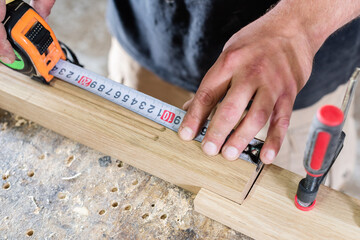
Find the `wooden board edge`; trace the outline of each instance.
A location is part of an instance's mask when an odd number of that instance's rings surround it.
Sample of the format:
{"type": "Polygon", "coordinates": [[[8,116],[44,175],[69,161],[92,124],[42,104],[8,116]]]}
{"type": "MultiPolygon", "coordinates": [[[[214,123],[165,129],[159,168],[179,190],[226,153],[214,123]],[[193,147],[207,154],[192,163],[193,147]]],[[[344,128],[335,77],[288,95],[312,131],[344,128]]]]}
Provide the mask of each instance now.
{"type": "MultiPolygon", "coordinates": [[[[279,201],[289,197],[276,194],[269,189],[262,189],[261,183],[251,194],[251,197],[246,199],[242,205],[225,198],[204,188],[201,188],[194,201],[194,210],[210,218],[246,235],[255,239],[343,239],[357,239],[360,235],[360,201],[344,194],[328,188],[324,186],[320,195],[320,200],[322,201],[316,209],[310,212],[303,212],[297,209],[291,200],[285,203],[279,201]],[[325,194],[327,198],[323,198],[325,194]]],[[[275,169],[279,167],[274,166],[275,169]]]]}
{"type": "MultiPolygon", "coordinates": [[[[213,190],[216,188],[225,196],[238,202],[242,202],[244,194],[244,186],[248,183],[248,179],[254,172],[249,170],[257,168],[247,166],[251,164],[247,162],[240,164],[233,162],[225,162],[220,164],[219,157],[208,158],[209,162],[217,162],[209,172],[219,173],[220,167],[225,167],[230,170],[230,165],[236,167],[222,175],[220,174],[215,174],[218,179],[224,179],[229,176],[241,175],[238,171],[242,171],[245,173],[243,178],[236,177],[236,181],[229,181],[225,184],[217,181],[212,182],[204,178],[200,183],[196,184],[195,174],[191,174],[195,167],[187,166],[181,163],[176,163],[172,160],[173,164],[168,166],[174,167],[178,166],[180,170],[188,169],[191,167],[186,181],[181,180],[183,174],[179,177],[161,172],[157,171],[151,171],[152,168],[147,161],[144,168],[141,161],[126,161],[120,156],[125,155],[119,151],[118,147],[113,146],[99,147],[96,143],[89,144],[89,140],[82,140],[80,136],[72,134],[70,126],[66,125],[68,129],[63,125],[58,124],[57,120],[64,116],[67,122],[73,121],[71,125],[77,124],[79,126],[89,124],[84,121],[81,122],[73,118],[65,108],[50,109],[43,104],[49,104],[49,101],[63,103],[78,111],[82,111],[81,108],[77,108],[80,102],[82,108],[98,110],[99,105],[107,105],[101,112],[101,116],[90,116],[98,119],[102,118],[114,125],[120,119],[111,119],[120,112],[130,119],[135,119],[137,124],[141,124],[146,125],[147,130],[151,135],[155,131],[157,136],[164,136],[165,140],[169,139],[173,140],[177,137],[175,133],[169,133],[169,131],[163,131],[147,121],[143,121],[140,117],[124,109],[120,111],[114,108],[114,104],[67,83],[59,84],[54,87],[49,87],[36,82],[21,74],[10,70],[1,65],[0,70],[1,81],[5,87],[1,91],[0,99],[5,100],[0,103],[2,108],[20,115],[60,134],[104,153],[123,160],[127,163],[161,178],[166,181],[170,182],[185,188],[195,193],[202,187],[205,187],[213,190]],[[43,97],[46,101],[42,100],[38,92],[42,94],[47,94],[48,98],[43,97]],[[45,117],[53,116],[51,121],[47,122],[45,117]],[[37,116],[36,110],[42,112],[42,116],[37,116]],[[80,94],[75,97],[69,98],[75,93],[80,94]],[[12,92],[7,92],[6,87],[10,88],[12,92]],[[88,101],[94,97],[97,100],[88,101]],[[20,94],[16,89],[21,88],[20,94]]],[[[159,157],[165,161],[170,156],[161,155],[149,152],[150,159],[159,162],[159,157]]],[[[194,155],[195,150],[200,153],[200,148],[195,143],[185,143],[181,142],[182,145],[187,145],[194,155]]],[[[84,134],[84,127],[77,127],[84,134]]],[[[135,153],[130,153],[125,156],[133,156],[135,153]]],[[[106,131],[106,136],[110,136],[109,131],[106,131]]],[[[198,158],[205,159],[203,155],[198,158]]],[[[161,164],[160,168],[164,166],[161,164]]]]}

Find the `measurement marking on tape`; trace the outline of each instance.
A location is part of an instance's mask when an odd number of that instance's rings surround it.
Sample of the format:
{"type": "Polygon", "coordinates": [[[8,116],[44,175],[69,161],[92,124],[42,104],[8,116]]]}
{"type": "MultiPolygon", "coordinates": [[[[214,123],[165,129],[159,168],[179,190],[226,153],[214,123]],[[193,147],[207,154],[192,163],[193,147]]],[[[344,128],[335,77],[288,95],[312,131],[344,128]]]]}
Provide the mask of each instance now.
{"type": "MultiPolygon", "coordinates": [[[[75,65],[66,61],[60,60],[50,72],[52,75],[69,83],[77,86],[112,102],[138,114],[177,132],[186,113],[185,111],[131,88],[117,82],[111,80],[75,65]]],[[[257,139],[253,139],[248,146],[240,156],[240,158],[255,164],[260,164],[259,158],[260,150],[263,144],[263,141],[257,139]]],[[[194,139],[195,140],[201,142],[205,136],[209,123],[207,120],[199,133],[194,139]]]]}

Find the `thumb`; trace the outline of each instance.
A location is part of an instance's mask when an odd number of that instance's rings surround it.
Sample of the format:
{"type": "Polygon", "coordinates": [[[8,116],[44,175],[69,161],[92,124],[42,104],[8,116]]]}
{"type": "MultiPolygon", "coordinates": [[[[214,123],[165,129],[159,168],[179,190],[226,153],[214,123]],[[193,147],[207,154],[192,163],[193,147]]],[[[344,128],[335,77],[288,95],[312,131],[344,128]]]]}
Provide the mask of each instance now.
{"type": "MultiPolygon", "coordinates": [[[[0,23],[0,58],[1,61],[7,64],[9,64],[15,61],[15,55],[13,51],[12,47],[10,43],[7,39],[7,34],[3,24],[0,23]]],[[[0,3],[0,22],[5,18],[6,11],[5,0],[1,0],[0,3]]]]}
{"type": "Polygon", "coordinates": [[[39,14],[42,18],[46,19],[50,14],[52,8],[55,2],[55,0],[31,0],[30,3],[30,4],[39,14]]]}

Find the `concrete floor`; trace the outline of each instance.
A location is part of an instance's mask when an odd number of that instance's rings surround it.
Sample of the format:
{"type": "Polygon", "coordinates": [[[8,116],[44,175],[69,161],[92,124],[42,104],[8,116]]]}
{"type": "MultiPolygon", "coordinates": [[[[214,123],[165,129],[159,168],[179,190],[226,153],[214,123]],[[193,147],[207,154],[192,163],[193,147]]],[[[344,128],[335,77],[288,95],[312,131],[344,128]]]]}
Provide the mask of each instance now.
{"type": "MultiPolygon", "coordinates": [[[[131,234],[124,236],[124,228],[134,227],[135,231],[138,226],[145,231],[136,236],[141,237],[146,235],[148,239],[156,238],[165,239],[168,235],[180,234],[177,239],[192,239],[197,238],[210,239],[215,236],[219,239],[248,239],[248,238],[206,218],[192,211],[192,195],[168,183],[127,166],[126,170],[121,164],[121,171],[125,172],[119,177],[129,176],[138,178],[135,185],[144,181],[151,183],[142,188],[141,193],[135,192],[133,198],[128,193],[118,192],[119,206],[126,205],[128,200],[136,199],[139,195],[147,200],[149,192],[155,192],[161,194],[161,199],[166,199],[159,211],[139,208],[142,212],[121,216],[119,211],[104,216],[110,220],[105,223],[115,223],[114,228],[109,228],[99,217],[93,218],[96,223],[102,223],[99,233],[105,229],[110,232],[118,231],[117,239],[120,235],[124,239],[133,237],[132,229],[126,231],[131,234]],[[159,225],[157,233],[164,232],[161,237],[149,234],[158,222],[164,225],[159,225]],[[168,217],[164,216],[162,211],[173,206],[177,209],[169,209],[168,217]],[[168,192],[174,192],[172,197],[168,192]],[[141,219],[148,222],[141,223],[141,219]],[[173,216],[182,216],[177,219],[173,216]],[[153,186],[158,186],[155,191],[153,186]],[[164,218],[169,219],[163,222],[164,218]]],[[[107,56],[110,46],[110,38],[105,22],[106,1],[90,0],[84,1],[62,0],[56,2],[51,15],[48,20],[58,38],[64,42],[77,53],[80,60],[86,68],[105,76],[107,75],[107,56]]],[[[39,134],[50,141],[59,138],[63,143],[63,148],[72,154],[73,149],[82,149],[78,158],[90,160],[100,158],[101,154],[63,138],[49,131],[36,128],[27,131],[39,134]]],[[[358,141],[358,154],[355,172],[351,180],[344,188],[345,193],[360,199],[360,141],[358,141]]],[[[16,139],[24,139],[29,143],[33,137],[14,130],[15,136],[22,135],[16,139]]],[[[356,108],[355,112],[358,136],[360,133],[360,109],[356,108]]],[[[47,236],[48,223],[38,215],[39,220],[45,230],[43,236],[47,236]]],[[[109,181],[104,180],[100,182],[94,180],[94,186],[101,184],[110,189],[109,181]]],[[[113,177],[115,182],[120,190],[123,186],[124,180],[113,177]]],[[[82,230],[84,240],[92,233],[92,229],[82,230]]],[[[355,106],[360,103],[360,87],[358,87],[355,106]]],[[[6,228],[0,230],[0,235],[2,230],[9,234],[8,229],[14,229],[12,224],[8,224],[6,228]]],[[[93,171],[100,171],[94,163],[90,162],[94,167],[93,171]]],[[[62,213],[69,217],[74,217],[70,212],[62,213]]],[[[10,212],[13,202],[9,201],[8,208],[10,212]]],[[[44,206],[55,207],[45,201],[44,206]]],[[[89,200],[88,205],[92,207],[93,201],[89,200]]],[[[85,190],[81,194],[89,194],[85,190]]],[[[11,189],[16,189],[16,183],[11,189]]],[[[100,197],[105,201],[105,195],[100,197]]],[[[86,227],[89,221],[84,221],[86,227]]],[[[70,197],[63,198],[70,201],[70,197]]],[[[68,232],[72,228],[67,226],[68,232]]],[[[106,171],[115,171],[110,168],[106,171]]],[[[133,182],[127,185],[134,186],[133,182]]],[[[90,168],[84,167],[88,172],[90,168]]],[[[90,195],[87,199],[93,199],[90,195]]],[[[59,217],[59,221],[65,220],[59,217]]],[[[113,165],[118,164],[113,161],[113,165]]],[[[49,190],[49,194],[54,192],[49,190]]],[[[44,195],[39,192],[39,196],[44,195]]],[[[83,160],[82,164],[87,163],[83,160]]]]}

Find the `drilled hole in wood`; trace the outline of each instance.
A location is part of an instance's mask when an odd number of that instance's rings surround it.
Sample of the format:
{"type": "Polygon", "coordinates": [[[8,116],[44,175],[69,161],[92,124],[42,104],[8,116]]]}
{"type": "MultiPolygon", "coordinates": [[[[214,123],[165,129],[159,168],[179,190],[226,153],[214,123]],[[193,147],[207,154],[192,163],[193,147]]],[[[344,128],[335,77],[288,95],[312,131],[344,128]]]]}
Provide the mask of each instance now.
{"type": "Polygon", "coordinates": [[[137,185],[138,184],[138,180],[136,180],[132,182],[132,185],[137,185]]]}
{"type": "Polygon", "coordinates": [[[151,207],[155,207],[155,204],[151,204],[151,207]]]}
{"type": "Polygon", "coordinates": [[[118,202],[114,202],[110,205],[115,208],[118,207],[118,202]]]}
{"type": "Polygon", "coordinates": [[[115,187],[111,189],[111,192],[117,192],[118,190],[119,189],[115,187]]]}
{"type": "Polygon", "coordinates": [[[102,210],[99,211],[99,215],[104,215],[106,211],[102,209],[102,210]]]}
{"type": "Polygon", "coordinates": [[[28,230],[26,234],[27,236],[31,237],[34,233],[34,231],[32,230],[28,230]]]}
{"type": "Polygon", "coordinates": [[[10,183],[5,183],[3,186],[4,189],[9,189],[10,187],[10,183]]]}
{"type": "Polygon", "coordinates": [[[128,205],[124,207],[124,210],[128,211],[131,210],[132,206],[131,208],[131,205],[128,205]]]}
{"type": "Polygon", "coordinates": [[[29,171],[27,175],[30,177],[33,177],[34,176],[34,172],[33,171],[29,171]]]}
{"type": "Polygon", "coordinates": [[[142,219],[147,219],[149,216],[148,212],[147,214],[146,212],[144,215],[143,213],[142,219]]]}
{"type": "Polygon", "coordinates": [[[58,198],[61,199],[65,199],[66,198],[66,194],[64,193],[60,193],[62,192],[58,193],[58,198]]]}
{"type": "Polygon", "coordinates": [[[164,220],[165,218],[166,220],[167,216],[168,215],[165,214],[161,215],[160,219],[164,220]]]}

